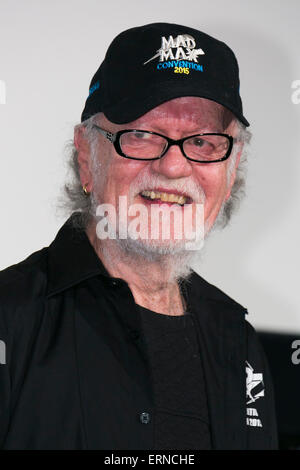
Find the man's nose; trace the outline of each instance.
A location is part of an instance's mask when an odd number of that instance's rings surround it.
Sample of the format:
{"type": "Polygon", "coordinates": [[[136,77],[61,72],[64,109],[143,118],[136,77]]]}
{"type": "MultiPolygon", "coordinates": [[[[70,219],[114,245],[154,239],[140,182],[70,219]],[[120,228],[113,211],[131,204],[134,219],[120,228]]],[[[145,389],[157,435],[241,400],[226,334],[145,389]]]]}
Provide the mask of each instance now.
{"type": "Polygon", "coordinates": [[[152,170],[158,173],[162,174],[168,178],[173,179],[182,177],[186,177],[191,176],[192,172],[192,162],[186,159],[178,145],[172,145],[168,150],[166,154],[161,158],[157,160],[152,161],[152,170]]]}

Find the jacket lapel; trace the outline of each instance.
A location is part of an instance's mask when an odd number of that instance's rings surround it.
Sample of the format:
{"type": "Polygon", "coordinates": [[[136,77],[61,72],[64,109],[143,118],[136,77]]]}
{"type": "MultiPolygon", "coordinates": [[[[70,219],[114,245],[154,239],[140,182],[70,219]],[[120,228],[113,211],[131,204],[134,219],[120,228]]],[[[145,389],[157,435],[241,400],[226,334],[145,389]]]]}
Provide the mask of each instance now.
{"type": "MultiPolygon", "coordinates": [[[[118,317],[118,313],[113,303],[107,304],[105,298],[101,293],[101,284],[97,279],[91,280],[84,286],[76,288],[75,332],[79,382],[82,410],[82,420],[86,442],[86,449],[147,449],[153,445],[153,422],[146,426],[141,425],[139,415],[143,412],[152,412],[151,382],[146,367],[144,354],[141,350],[141,339],[138,333],[138,322],[137,313],[134,309],[130,312],[131,320],[136,326],[135,331],[128,328],[118,317]]],[[[129,316],[125,298],[122,306],[129,316]]]]}
{"type": "Polygon", "coordinates": [[[247,449],[246,424],[246,379],[245,368],[246,352],[245,309],[234,302],[224,302],[210,298],[206,298],[198,288],[197,293],[189,294],[191,311],[194,315],[198,327],[199,343],[200,352],[203,359],[203,366],[206,383],[209,410],[211,423],[212,443],[214,449],[247,449]]]}

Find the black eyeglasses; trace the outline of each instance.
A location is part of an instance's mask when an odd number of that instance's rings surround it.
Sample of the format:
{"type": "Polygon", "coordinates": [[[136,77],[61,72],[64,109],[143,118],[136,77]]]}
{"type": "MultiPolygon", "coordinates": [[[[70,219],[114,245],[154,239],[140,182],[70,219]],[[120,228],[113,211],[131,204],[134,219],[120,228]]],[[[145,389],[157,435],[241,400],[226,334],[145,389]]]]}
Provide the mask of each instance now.
{"type": "Polygon", "coordinates": [[[154,160],[162,158],[172,145],[178,145],[185,157],[189,160],[201,163],[209,163],[220,162],[228,159],[231,153],[233,145],[235,139],[231,135],[220,133],[206,133],[193,135],[178,140],[174,140],[158,133],[150,131],[133,129],[131,130],[122,130],[115,133],[114,134],[101,128],[96,125],[92,126],[113,144],[116,151],[120,156],[130,159],[139,160],[154,160]]]}

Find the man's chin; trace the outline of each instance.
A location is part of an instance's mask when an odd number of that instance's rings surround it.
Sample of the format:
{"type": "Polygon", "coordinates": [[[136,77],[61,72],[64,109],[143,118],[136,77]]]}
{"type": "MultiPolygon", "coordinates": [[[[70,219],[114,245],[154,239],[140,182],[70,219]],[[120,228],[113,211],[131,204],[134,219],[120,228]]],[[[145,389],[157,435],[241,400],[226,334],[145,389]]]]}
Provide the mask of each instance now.
{"type": "Polygon", "coordinates": [[[129,238],[125,239],[117,239],[117,242],[120,247],[129,254],[131,253],[137,255],[152,259],[155,258],[172,257],[179,256],[190,258],[192,257],[192,251],[188,242],[184,240],[160,240],[142,239],[140,238],[136,239],[129,238]]]}

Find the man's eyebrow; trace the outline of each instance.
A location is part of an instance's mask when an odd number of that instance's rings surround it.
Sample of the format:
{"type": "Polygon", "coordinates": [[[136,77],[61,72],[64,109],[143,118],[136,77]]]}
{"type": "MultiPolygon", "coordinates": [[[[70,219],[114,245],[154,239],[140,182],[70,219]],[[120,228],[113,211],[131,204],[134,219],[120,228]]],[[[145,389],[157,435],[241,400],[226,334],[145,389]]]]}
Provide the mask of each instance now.
{"type": "MultiPolygon", "coordinates": [[[[183,129],[178,128],[178,130],[182,130],[184,134],[189,135],[195,135],[205,133],[222,133],[226,128],[224,125],[220,124],[214,126],[198,125],[197,127],[195,122],[195,127],[190,130],[186,131],[183,129]]],[[[164,128],[153,123],[150,124],[142,123],[138,125],[137,124],[133,125],[132,124],[124,125],[124,129],[129,129],[146,130],[159,133],[165,135],[167,134],[171,127],[166,127],[164,128]]],[[[174,130],[173,126],[170,130],[174,130]]]]}

